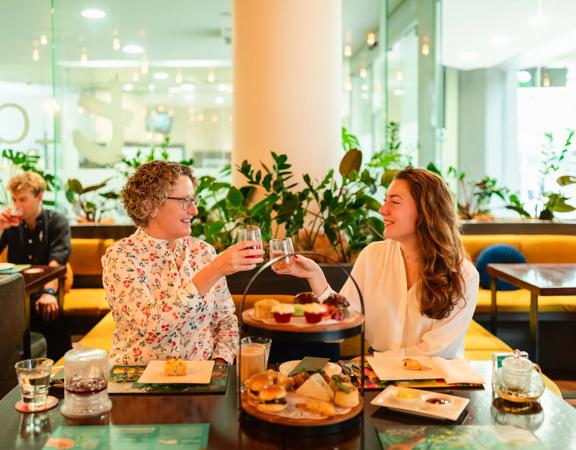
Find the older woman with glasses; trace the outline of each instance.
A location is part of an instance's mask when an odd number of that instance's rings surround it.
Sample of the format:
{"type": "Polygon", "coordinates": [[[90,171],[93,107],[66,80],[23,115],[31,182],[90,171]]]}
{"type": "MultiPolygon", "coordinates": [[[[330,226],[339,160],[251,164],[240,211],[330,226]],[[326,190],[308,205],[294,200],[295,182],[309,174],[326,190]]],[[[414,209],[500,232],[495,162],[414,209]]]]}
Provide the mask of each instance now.
{"type": "Polygon", "coordinates": [[[141,166],[128,180],[120,196],[126,210],[138,228],[135,233],[110,247],[103,258],[103,283],[116,325],[110,359],[113,364],[126,365],[146,364],[149,360],[165,360],[172,357],[193,360],[213,359],[219,362],[232,363],[237,350],[238,326],[234,305],[226,284],[225,275],[253,269],[262,261],[263,251],[250,241],[233,245],[217,256],[211,245],[190,236],[190,222],[198,212],[196,205],[198,198],[194,193],[195,181],[190,168],[174,162],[152,161],[141,166]]]}

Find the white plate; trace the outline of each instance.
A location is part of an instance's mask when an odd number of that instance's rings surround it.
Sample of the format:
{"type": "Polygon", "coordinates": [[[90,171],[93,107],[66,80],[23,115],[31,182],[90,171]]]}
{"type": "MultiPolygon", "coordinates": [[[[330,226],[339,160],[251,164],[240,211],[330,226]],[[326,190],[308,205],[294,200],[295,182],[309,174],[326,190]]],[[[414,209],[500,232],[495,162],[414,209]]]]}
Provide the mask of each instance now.
{"type": "MultiPolygon", "coordinates": [[[[302,360],[290,360],[292,361],[287,361],[279,365],[279,371],[283,374],[287,376],[302,360]]],[[[342,367],[336,363],[328,362],[323,369],[327,376],[330,377],[333,375],[339,375],[342,371],[342,367]]]]}
{"type": "Polygon", "coordinates": [[[0,271],[12,269],[14,266],[14,264],[12,263],[3,262],[1,263],[0,264],[0,271]]]}
{"type": "Polygon", "coordinates": [[[165,361],[150,361],[138,381],[138,383],[145,384],[210,384],[212,372],[213,371],[214,361],[209,361],[186,361],[187,370],[187,374],[183,376],[165,376],[164,371],[165,361]]]}
{"type": "Polygon", "coordinates": [[[456,421],[469,402],[469,399],[446,394],[415,389],[405,388],[420,393],[420,399],[415,402],[404,402],[396,397],[396,391],[399,387],[391,385],[384,390],[370,402],[374,405],[384,407],[394,410],[422,416],[456,421]],[[429,397],[441,398],[451,401],[446,405],[437,405],[429,404],[424,400],[429,397]]]}
{"type": "Polygon", "coordinates": [[[390,381],[407,380],[440,379],[444,379],[445,375],[443,371],[437,366],[431,357],[410,357],[410,359],[417,360],[420,364],[431,369],[428,370],[409,370],[404,367],[404,357],[396,356],[379,356],[378,355],[365,357],[380,380],[390,381]]]}

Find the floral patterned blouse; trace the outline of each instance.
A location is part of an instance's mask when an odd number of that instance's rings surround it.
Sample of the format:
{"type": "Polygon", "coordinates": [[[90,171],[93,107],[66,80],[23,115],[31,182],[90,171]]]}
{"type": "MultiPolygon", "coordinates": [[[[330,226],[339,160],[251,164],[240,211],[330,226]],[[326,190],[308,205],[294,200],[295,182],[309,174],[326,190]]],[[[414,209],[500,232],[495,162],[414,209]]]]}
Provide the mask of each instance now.
{"type": "Polygon", "coordinates": [[[196,238],[188,237],[178,239],[173,251],[168,241],[152,238],[139,228],[133,235],[119,241],[109,248],[102,259],[103,271],[103,283],[116,325],[110,357],[110,363],[121,365],[140,365],[152,360],[165,360],[171,356],[189,360],[202,360],[220,358],[232,364],[237,351],[238,335],[238,323],[235,314],[235,306],[228,290],[225,277],[218,281],[204,296],[200,295],[192,281],[194,274],[210,262],[217,252],[208,244],[196,238]]]}

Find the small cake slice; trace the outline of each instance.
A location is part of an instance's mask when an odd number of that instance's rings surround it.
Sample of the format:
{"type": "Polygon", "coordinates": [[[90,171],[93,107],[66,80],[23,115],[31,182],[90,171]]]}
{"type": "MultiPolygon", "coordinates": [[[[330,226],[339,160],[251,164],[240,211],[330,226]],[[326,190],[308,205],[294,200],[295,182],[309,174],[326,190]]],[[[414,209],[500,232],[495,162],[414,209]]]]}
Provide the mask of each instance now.
{"type": "Polygon", "coordinates": [[[164,374],[167,376],[185,376],[187,373],[186,361],[179,359],[169,359],[165,361],[164,370],[164,374]]]}

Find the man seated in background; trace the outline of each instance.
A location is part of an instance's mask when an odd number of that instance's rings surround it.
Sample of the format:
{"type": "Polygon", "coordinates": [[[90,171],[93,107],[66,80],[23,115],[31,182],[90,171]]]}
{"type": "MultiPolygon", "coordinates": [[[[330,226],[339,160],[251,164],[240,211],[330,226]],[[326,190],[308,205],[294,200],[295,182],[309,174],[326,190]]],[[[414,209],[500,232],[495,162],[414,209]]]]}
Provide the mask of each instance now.
{"type": "MultiPolygon", "coordinates": [[[[46,183],[40,175],[32,172],[27,172],[12,177],[7,185],[13,206],[0,211],[0,253],[8,246],[8,262],[19,264],[46,265],[53,266],[66,265],[70,254],[70,229],[66,216],[53,210],[43,208],[42,204],[46,183]]],[[[70,348],[70,339],[64,324],[58,301],[58,280],[56,279],[45,284],[41,290],[31,295],[31,329],[44,334],[48,345],[48,357],[57,360],[70,348]]]]}

